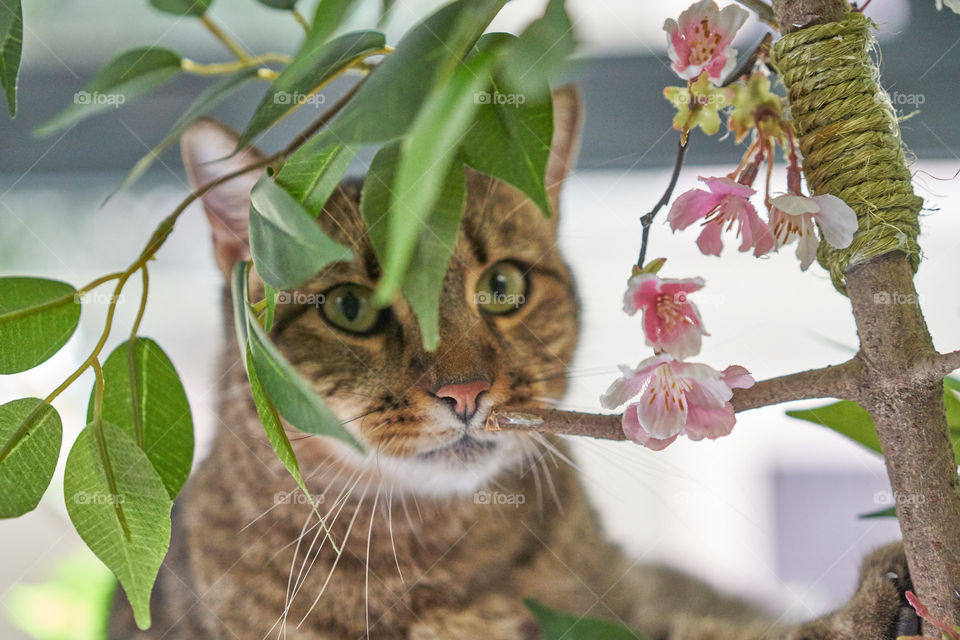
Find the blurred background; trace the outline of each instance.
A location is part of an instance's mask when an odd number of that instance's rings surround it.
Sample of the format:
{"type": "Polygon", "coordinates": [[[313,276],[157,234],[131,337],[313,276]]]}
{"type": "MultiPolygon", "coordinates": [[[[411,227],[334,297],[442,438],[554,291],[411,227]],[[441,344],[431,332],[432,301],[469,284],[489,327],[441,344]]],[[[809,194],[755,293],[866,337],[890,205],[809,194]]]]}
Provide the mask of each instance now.
{"type": "MultiPolygon", "coordinates": [[[[627,443],[575,442],[576,459],[607,528],[638,560],[672,563],[733,593],[756,599],[789,619],[808,618],[840,604],[851,592],[861,554],[899,536],[895,521],[856,517],[890,505],[883,461],[826,429],[786,417],[783,409],[827,404],[815,401],[742,413],[731,437],[696,444],[683,439],[658,454],[627,443]]],[[[30,130],[70,103],[100,65],[120,50],[152,43],[202,62],[226,61],[230,55],[195,22],[150,11],[145,2],[27,0],[19,117],[0,119],[0,275],[32,275],[60,279],[79,285],[129,264],[156,225],[188,191],[176,149],[168,150],[136,186],[105,201],[135,161],[165,136],[168,128],[209,80],[196,77],[179,77],[152,94],[83,122],[52,138],[36,139],[30,130]]],[[[580,83],[586,100],[586,124],[578,168],[568,181],[562,198],[561,245],[578,279],[584,312],[583,339],[572,371],[567,407],[597,411],[599,396],[616,374],[616,364],[634,364],[647,356],[638,320],[620,313],[623,286],[640,244],[640,218],[661,195],[672,167],[677,137],[662,87],[680,82],[669,69],[662,24],[689,4],[685,1],[567,0],[581,43],[580,83]]],[[[960,15],[936,12],[933,1],[874,0],[865,12],[879,24],[883,80],[901,114],[904,141],[913,153],[916,190],[927,200],[921,240],[925,257],[916,282],[938,349],[956,349],[960,343],[960,265],[956,253],[960,222],[947,205],[959,201],[960,133],[954,110],[960,99],[960,15]]],[[[710,333],[699,359],[719,368],[742,363],[759,379],[845,360],[854,352],[857,339],[847,303],[817,264],[801,274],[792,246],[763,260],[737,254],[728,237],[723,260],[699,255],[693,231],[672,235],[663,214],[653,227],[649,257],[669,256],[666,277],[704,276],[708,285],[696,298],[710,333]]],[[[206,221],[197,207],[185,215],[151,267],[151,295],[141,333],[159,341],[184,379],[198,434],[197,460],[204,455],[215,420],[215,358],[221,344],[219,310],[222,282],[212,258],[206,221]]],[[[93,579],[96,565],[81,560],[85,550],[66,517],[59,473],[37,511],[0,525],[0,638],[27,638],[11,621],[31,616],[38,600],[28,586],[46,581],[68,557],[93,579]]],[[[294,51],[301,34],[291,17],[248,0],[217,0],[210,13],[251,51],[294,51]]],[[[28,373],[0,377],[0,404],[22,396],[45,396],[85,356],[100,330],[106,302],[93,296],[77,334],[60,354],[28,373]]],[[[730,140],[706,139],[697,132],[676,192],[693,187],[698,176],[730,172],[742,152],[730,140]]],[[[86,375],[54,402],[64,421],[64,453],[81,427],[93,376],[86,375]]],[[[237,129],[245,125],[266,85],[243,88],[210,113],[237,129]]],[[[386,28],[390,44],[439,1],[398,0],[386,28]]],[[[322,105],[307,105],[260,140],[264,149],[275,150],[314,117],[322,105]]],[[[542,12],[543,0],[513,0],[493,27],[514,32],[542,12]]],[[[133,282],[120,306],[119,326],[130,326],[140,293],[133,282]]],[[[344,30],[374,24],[377,2],[366,2],[346,24],[344,30]]],[[[765,30],[752,20],[736,40],[741,53],[754,47],[765,30]]],[[[361,155],[353,171],[361,174],[371,155],[361,155]]],[[[48,618],[81,614],[46,608],[48,618]]],[[[302,0],[300,9],[309,16],[316,2],[302,0]]],[[[343,82],[324,93],[333,102],[343,82]]]]}

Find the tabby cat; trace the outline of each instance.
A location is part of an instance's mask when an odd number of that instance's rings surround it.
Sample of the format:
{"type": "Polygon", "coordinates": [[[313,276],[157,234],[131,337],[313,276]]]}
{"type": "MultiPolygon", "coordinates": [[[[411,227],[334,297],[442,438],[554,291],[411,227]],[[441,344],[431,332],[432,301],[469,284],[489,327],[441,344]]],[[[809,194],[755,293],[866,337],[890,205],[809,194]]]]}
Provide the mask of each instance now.
{"type": "MultiPolygon", "coordinates": [[[[529,435],[484,433],[484,420],[492,407],[560,399],[578,331],[578,306],[573,280],[556,247],[557,217],[546,218],[517,190],[479,173],[469,172],[466,214],[442,292],[439,349],[425,352],[413,312],[402,300],[380,312],[367,299],[381,272],[358,211],[361,183],[342,182],[318,219],[328,235],[353,249],[355,260],[331,265],[279,307],[271,338],[370,452],[364,457],[338,441],[290,432],[301,466],[336,544],[328,538],[268,443],[255,410],[233,332],[229,300],[224,303],[227,344],[223,355],[219,423],[211,454],[200,465],[175,507],[173,543],[153,595],[153,627],[138,633],[120,593],[111,623],[112,639],[303,639],[515,640],[540,638],[538,627],[522,600],[531,597],[555,608],[619,621],[655,640],[891,639],[916,625],[902,599],[909,580],[901,547],[880,550],[865,561],[858,592],[841,611],[800,627],[783,628],[745,604],[718,595],[707,586],[668,568],[638,566],[606,539],[570,465],[551,466],[549,482],[533,469],[544,455],[565,458],[563,442],[529,435]],[[546,491],[556,499],[512,499],[546,491]]],[[[235,262],[249,257],[247,227],[250,189],[258,176],[252,173],[215,188],[202,199],[212,226],[216,260],[226,276],[235,262]]],[[[227,160],[237,137],[223,126],[204,119],[185,132],[181,147],[190,182],[196,187],[263,156],[249,148],[227,160]]],[[[555,130],[547,181],[555,210],[562,181],[575,154],[581,118],[579,93],[567,86],[554,92],[555,130]]],[[[254,298],[263,286],[251,277],[254,298]]]]}

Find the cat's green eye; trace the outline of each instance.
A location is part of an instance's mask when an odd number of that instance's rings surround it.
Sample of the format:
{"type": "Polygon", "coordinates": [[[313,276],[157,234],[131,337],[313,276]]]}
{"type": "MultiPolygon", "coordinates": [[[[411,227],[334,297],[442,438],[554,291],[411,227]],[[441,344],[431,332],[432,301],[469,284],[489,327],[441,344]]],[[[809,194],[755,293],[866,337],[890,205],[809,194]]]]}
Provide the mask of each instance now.
{"type": "Polygon", "coordinates": [[[525,273],[519,266],[512,262],[505,261],[496,264],[487,270],[481,277],[476,288],[476,302],[480,309],[488,314],[503,315],[513,312],[526,303],[528,285],[525,273]]]}
{"type": "Polygon", "coordinates": [[[382,316],[382,310],[374,307],[370,300],[372,292],[369,288],[354,284],[344,284],[333,287],[325,293],[322,303],[318,305],[320,311],[326,320],[336,327],[349,332],[360,334],[366,334],[371,333],[379,327],[382,316]]]}

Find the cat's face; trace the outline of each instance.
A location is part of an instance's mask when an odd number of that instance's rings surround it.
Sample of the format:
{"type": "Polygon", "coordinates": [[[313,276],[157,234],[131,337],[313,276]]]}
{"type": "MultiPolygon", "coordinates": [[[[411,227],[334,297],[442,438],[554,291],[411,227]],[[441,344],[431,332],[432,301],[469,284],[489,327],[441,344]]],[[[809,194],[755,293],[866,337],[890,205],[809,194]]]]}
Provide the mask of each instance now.
{"type": "MultiPolygon", "coordinates": [[[[535,449],[529,435],[485,433],[484,424],[492,407],[536,403],[562,396],[577,333],[577,306],[572,279],[556,248],[556,218],[546,219],[532,202],[512,187],[477,173],[468,172],[467,208],[440,297],[440,344],[434,352],[424,350],[416,317],[402,298],[385,310],[374,309],[368,299],[381,273],[359,211],[360,183],[345,181],[334,194],[317,220],[329,236],[353,249],[354,260],[331,265],[298,290],[286,292],[278,306],[272,339],[368,451],[362,458],[341,444],[317,437],[314,446],[325,455],[337,454],[350,464],[372,468],[402,489],[431,495],[476,490],[503,469],[518,464],[535,449]]],[[[251,179],[236,181],[233,191],[214,192],[203,201],[214,225],[215,248],[222,267],[246,256],[246,223],[251,179]]],[[[201,184],[252,159],[254,150],[223,163],[205,164],[234,143],[224,129],[207,122],[198,124],[184,138],[184,154],[193,182],[201,184]],[[224,144],[212,144],[220,136],[224,144]]],[[[572,148],[578,120],[578,102],[573,91],[556,96],[555,154],[548,177],[554,202],[572,148]]]]}

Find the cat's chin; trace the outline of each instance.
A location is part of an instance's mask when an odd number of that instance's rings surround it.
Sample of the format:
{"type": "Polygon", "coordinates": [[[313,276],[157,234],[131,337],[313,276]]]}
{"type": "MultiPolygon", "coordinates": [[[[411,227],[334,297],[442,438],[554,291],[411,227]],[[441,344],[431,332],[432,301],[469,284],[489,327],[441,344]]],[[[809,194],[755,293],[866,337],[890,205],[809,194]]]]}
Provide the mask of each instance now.
{"type": "Polygon", "coordinates": [[[487,486],[498,475],[510,469],[518,467],[523,460],[522,445],[512,437],[477,438],[465,435],[459,439],[408,457],[381,455],[368,458],[364,463],[375,468],[377,473],[400,493],[435,497],[460,496],[473,493],[487,486]]]}

